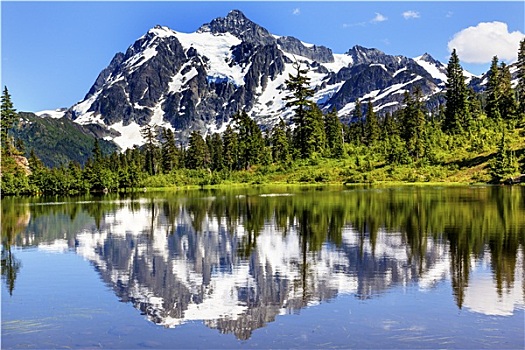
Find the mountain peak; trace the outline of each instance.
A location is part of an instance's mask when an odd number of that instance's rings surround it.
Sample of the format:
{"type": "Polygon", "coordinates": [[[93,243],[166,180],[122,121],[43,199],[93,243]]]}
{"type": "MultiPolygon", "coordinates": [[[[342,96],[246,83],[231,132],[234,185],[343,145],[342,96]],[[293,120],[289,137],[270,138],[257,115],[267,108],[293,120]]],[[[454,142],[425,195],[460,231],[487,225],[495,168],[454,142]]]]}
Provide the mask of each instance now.
{"type": "Polygon", "coordinates": [[[421,56],[417,57],[417,59],[423,61],[434,64],[438,64],[440,65],[442,63],[434,59],[430,54],[426,53],[425,53],[421,56]]]}
{"type": "Polygon", "coordinates": [[[259,44],[267,44],[275,42],[274,37],[264,28],[253,22],[244,15],[244,13],[238,10],[231,10],[226,17],[220,17],[213,20],[209,23],[202,25],[197,32],[210,32],[216,34],[225,33],[229,33],[244,41],[253,42],[259,44]]]}
{"type": "Polygon", "coordinates": [[[247,20],[248,20],[247,18],[242,11],[235,9],[229,12],[226,18],[236,19],[247,20]]]}
{"type": "Polygon", "coordinates": [[[378,63],[382,58],[387,55],[383,52],[374,48],[366,48],[362,46],[356,45],[346,52],[346,54],[352,57],[354,64],[373,63],[378,63]]]}

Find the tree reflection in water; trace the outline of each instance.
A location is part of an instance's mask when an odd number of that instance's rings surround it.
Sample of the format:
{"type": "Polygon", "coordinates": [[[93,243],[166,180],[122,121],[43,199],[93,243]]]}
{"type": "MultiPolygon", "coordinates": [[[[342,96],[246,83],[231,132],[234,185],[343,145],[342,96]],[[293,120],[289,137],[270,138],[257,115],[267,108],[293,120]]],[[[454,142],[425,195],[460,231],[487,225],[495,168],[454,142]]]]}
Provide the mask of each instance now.
{"type": "Polygon", "coordinates": [[[524,273],[525,187],[496,187],[418,188],[393,189],[316,189],[268,192],[258,189],[230,192],[217,190],[135,195],[131,197],[107,196],[99,198],[81,198],[50,204],[44,199],[2,200],[2,275],[12,293],[20,265],[11,252],[11,246],[42,246],[61,241],[92,262],[121,300],[130,302],[153,322],[172,327],[190,320],[202,320],[210,327],[234,334],[240,339],[248,339],[253,331],[283,313],[297,312],[304,307],[347,293],[363,299],[375,297],[396,285],[417,284],[422,288],[431,288],[435,283],[449,279],[458,308],[465,306],[473,265],[489,260],[497,294],[500,298],[514,290],[516,282],[521,283],[521,305],[525,294],[524,273]]]}

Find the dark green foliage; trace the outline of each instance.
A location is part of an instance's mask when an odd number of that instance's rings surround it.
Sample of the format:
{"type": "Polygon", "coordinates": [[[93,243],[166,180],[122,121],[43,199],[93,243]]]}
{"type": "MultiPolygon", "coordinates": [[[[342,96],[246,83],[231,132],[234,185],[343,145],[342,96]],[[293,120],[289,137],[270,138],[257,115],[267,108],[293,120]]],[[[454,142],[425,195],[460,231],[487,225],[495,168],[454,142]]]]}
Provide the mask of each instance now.
{"type": "MultiPolygon", "coordinates": [[[[83,174],[84,180],[88,182],[90,191],[95,192],[116,191],[119,187],[119,183],[118,174],[110,169],[109,164],[109,157],[105,157],[102,153],[99,146],[98,140],[95,140],[92,155],[93,153],[93,161],[89,159],[85,166],[83,174]]],[[[59,193],[69,193],[66,191],[59,190],[61,191],[53,191],[59,193]]],[[[43,187],[48,189],[48,186],[43,187]]],[[[67,186],[62,189],[67,189],[67,186]]]]}
{"type": "Polygon", "coordinates": [[[500,109],[499,106],[501,94],[500,87],[500,72],[498,66],[498,59],[496,55],[492,61],[488,75],[487,89],[486,92],[487,96],[486,107],[486,115],[490,118],[494,120],[499,120],[501,117],[500,109]]]}
{"type": "Polygon", "coordinates": [[[361,103],[358,98],[355,103],[355,108],[353,112],[352,119],[350,123],[345,130],[345,142],[354,144],[355,145],[361,144],[364,140],[365,136],[365,125],[363,120],[362,107],[361,103]]]}
{"type": "Polygon", "coordinates": [[[310,79],[307,75],[307,69],[302,69],[299,63],[295,61],[294,68],[297,71],[295,75],[289,74],[289,78],[285,81],[288,90],[291,95],[286,97],[286,107],[290,107],[294,108],[294,115],[293,120],[296,127],[294,131],[294,145],[299,151],[300,158],[309,158],[313,151],[312,144],[315,137],[313,134],[318,126],[314,122],[313,126],[311,122],[317,120],[317,113],[312,113],[314,104],[310,99],[313,95],[314,91],[310,87],[310,79]]]}
{"type": "Polygon", "coordinates": [[[518,84],[516,88],[517,101],[518,105],[518,114],[521,118],[525,124],[525,39],[520,41],[520,47],[518,53],[518,63],[517,61],[518,69],[517,75],[518,77],[518,84]]]}
{"type": "Polygon", "coordinates": [[[206,142],[209,151],[211,164],[211,170],[218,171],[222,170],[224,168],[223,149],[223,145],[221,135],[217,133],[206,136],[206,142]]]}
{"type": "Polygon", "coordinates": [[[14,125],[17,118],[17,114],[12,102],[11,97],[6,86],[4,88],[1,99],[1,106],[0,129],[0,137],[2,150],[8,155],[11,155],[13,152],[13,146],[9,134],[14,125]]]}
{"type": "Polygon", "coordinates": [[[230,126],[228,126],[222,137],[223,143],[223,158],[224,166],[227,170],[231,171],[236,169],[237,167],[239,156],[239,152],[238,139],[237,135],[230,126]]]}
{"type": "Polygon", "coordinates": [[[251,165],[259,164],[260,157],[265,145],[261,130],[252,118],[250,118],[245,111],[241,111],[233,116],[233,120],[235,123],[235,130],[237,133],[239,161],[239,169],[249,169],[251,165]]]}
{"type": "Polygon", "coordinates": [[[337,115],[337,110],[333,109],[332,112],[328,113],[324,116],[324,120],[326,139],[328,152],[330,157],[335,158],[340,158],[343,156],[344,152],[343,127],[337,115]]]}
{"type": "Polygon", "coordinates": [[[210,157],[207,145],[201,134],[197,131],[193,131],[190,136],[189,142],[189,146],[187,150],[185,159],[186,165],[189,169],[209,168],[210,163],[210,157]]]}
{"type": "Polygon", "coordinates": [[[145,155],[146,159],[145,166],[145,171],[150,175],[154,175],[158,173],[160,169],[159,155],[160,151],[158,145],[158,134],[156,125],[146,125],[141,129],[141,134],[145,141],[145,155]]]}
{"type": "Polygon", "coordinates": [[[287,129],[286,125],[282,119],[280,119],[280,122],[272,129],[271,140],[272,157],[275,163],[287,164],[291,161],[290,146],[289,140],[287,134],[287,129]]]}
{"type": "Polygon", "coordinates": [[[518,160],[515,154],[515,152],[510,149],[508,145],[505,137],[505,133],[503,133],[497,152],[495,156],[490,165],[491,172],[490,173],[493,181],[497,183],[512,182],[513,178],[520,174],[518,160]]]}
{"type": "Polygon", "coordinates": [[[371,100],[369,100],[367,108],[366,119],[364,127],[364,143],[369,146],[376,144],[378,140],[380,135],[379,122],[376,114],[373,109],[373,106],[371,100]]]}
{"type": "Polygon", "coordinates": [[[518,106],[514,90],[511,84],[511,74],[508,66],[503,62],[500,67],[500,78],[499,82],[500,100],[498,104],[500,114],[504,120],[511,121],[516,121],[518,118],[518,106]]]}
{"type": "Polygon", "coordinates": [[[304,143],[300,148],[302,151],[302,156],[305,158],[311,158],[311,157],[324,154],[326,142],[326,137],[323,116],[322,112],[317,105],[313,105],[310,111],[306,115],[305,121],[306,121],[303,131],[304,143]]]}
{"type": "Polygon", "coordinates": [[[177,148],[175,139],[173,131],[170,129],[162,128],[162,169],[164,173],[168,173],[178,167],[180,158],[179,151],[177,148]]]}
{"type": "Polygon", "coordinates": [[[465,79],[461,65],[455,49],[454,49],[451,55],[447,68],[446,99],[446,105],[444,113],[443,130],[450,134],[456,134],[461,133],[469,129],[471,120],[468,98],[468,90],[465,83],[465,79]]]}
{"type": "Polygon", "coordinates": [[[519,98],[519,83],[516,91],[512,88],[511,81],[511,74],[508,66],[503,62],[498,68],[498,59],[496,55],[492,61],[488,76],[487,91],[486,113],[488,117],[496,121],[502,119],[513,123],[517,121],[520,116],[519,109],[520,107],[516,98],[517,94],[519,98]]]}
{"type": "MultiPolygon", "coordinates": [[[[35,153],[47,167],[56,167],[62,165],[66,165],[71,161],[84,165],[91,153],[95,137],[91,132],[84,127],[66,118],[55,119],[51,118],[42,118],[37,116],[32,113],[26,113],[20,112],[19,115],[21,121],[17,123],[12,132],[16,139],[20,139],[24,143],[26,150],[25,156],[29,156],[28,152],[33,149],[35,153]]],[[[100,148],[104,154],[108,154],[119,149],[115,143],[105,140],[99,139],[100,148]]]]}
{"type": "Polygon", "coordinates": [[[420,88],[416,90],[413,96],[406,92],[404,102],[405,106],[402,113],[401,136],[405,143],[406,148],[409,154],[413,159],[418,160],[424,155],[424,146],[425,116],[423,111],[422,96],[420,88]]]}

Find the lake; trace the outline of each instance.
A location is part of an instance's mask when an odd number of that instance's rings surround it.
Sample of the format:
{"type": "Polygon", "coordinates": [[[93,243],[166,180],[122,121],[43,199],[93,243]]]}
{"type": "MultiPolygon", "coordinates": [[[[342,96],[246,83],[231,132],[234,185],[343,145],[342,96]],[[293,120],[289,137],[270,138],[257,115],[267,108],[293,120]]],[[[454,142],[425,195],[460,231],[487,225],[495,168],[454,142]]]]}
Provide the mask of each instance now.
{"type": "Polygon", "coordinates": [[[249,189],[180,191],[63,198],[2,198],[2,348],[323,348],[401,348],[524,349],[525,318],[525,187],[419,187],[377,188],[355,187],[254,187],[249,189]]]}

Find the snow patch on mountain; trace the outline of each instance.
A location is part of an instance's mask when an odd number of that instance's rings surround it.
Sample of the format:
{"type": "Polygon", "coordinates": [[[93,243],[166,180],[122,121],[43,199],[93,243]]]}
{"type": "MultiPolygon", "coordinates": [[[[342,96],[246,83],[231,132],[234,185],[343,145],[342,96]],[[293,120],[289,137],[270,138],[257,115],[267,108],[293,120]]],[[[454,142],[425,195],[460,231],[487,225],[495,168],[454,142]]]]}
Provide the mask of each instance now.
{"type": "Polygon", "coordinates": [[[414,61],[427,71],[432,77],[444,83],[448,80],[447,79],[446,71],[443,66],[439,66],[434,63],[429,62],[424,59],[424,55],[414,58],[414,61]]]}
{"type": "Polygon", "coordinates": [[[47,117],[55,119],[59,119],[63,117],[64,117],[65,113],[68,110],[66,109],[57,109],[55,110],[45,110],[37,112],[35,112],[35,116],[36,115],[43,118],[47,117]]]}
{"type": "Polygon", "coordinates": [[[124,150],[129,148],[133,148],[134,145],[141,145],[145,142],[140,132],[142,128],[137,123],[133,122],[127,125],[123,125],[123,120],[109,126],[109,128],[119,132],[121,135],[114,138],[110,137],[104,138],[107,140],[111,140],[124,150]]]}
{"type": "Polygon", "coordinates": [[[213,77],[222,78],[226,77],[237,86],[244,85],[245,68],[238,65],[230,65],[232,57],[231,48],[240,44],[241,40],[229,33],[220,34],[216,34],[209,32],[202,32],[186,34],[178,32],[175,36],[179,41],[186,51],[193,47],[201,56],[207,57],[208,61],[206,65],[208,76],[213,77]]]}
{"type": "Polygon", "coordinates": [[[372,67],[377,66],[382,68],[384,71],[388,72],[388,69],[384,66],[386,65],[382,64],[373,63],[368,66],[372,67]]]}
{"type": "Polygon", "coordinates": [[[189,71],[185,72],[184,74],[182,73],[188,65],[192,65],[190,61],[189,63],[185,64],[178,73],[174,76],[169,84],[169,90],[167,90],[171,93],[175,93],[184,90],[182,89],[183,85],[199,74],[195,67],[191,67],[189,71]]]}

